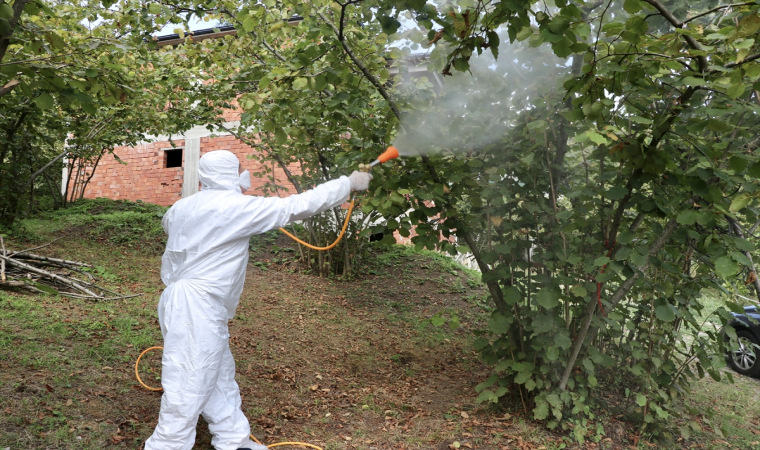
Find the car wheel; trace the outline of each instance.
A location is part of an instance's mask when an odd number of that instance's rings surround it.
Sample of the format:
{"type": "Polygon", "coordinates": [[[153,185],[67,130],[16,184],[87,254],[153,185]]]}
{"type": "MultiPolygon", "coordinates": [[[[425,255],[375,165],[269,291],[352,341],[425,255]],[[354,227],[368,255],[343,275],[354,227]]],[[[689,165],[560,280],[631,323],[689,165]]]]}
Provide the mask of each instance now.
{"type": "Polygon", "coordinates": [[[760,352],[757,347],[758,343],[753,334],[746,330],[737,330],[736,332],[739,348],[736,350],[729,350],[728,359],[732,369],[741,374],[749,376],[756,376],[760,375],[760,352]]]}

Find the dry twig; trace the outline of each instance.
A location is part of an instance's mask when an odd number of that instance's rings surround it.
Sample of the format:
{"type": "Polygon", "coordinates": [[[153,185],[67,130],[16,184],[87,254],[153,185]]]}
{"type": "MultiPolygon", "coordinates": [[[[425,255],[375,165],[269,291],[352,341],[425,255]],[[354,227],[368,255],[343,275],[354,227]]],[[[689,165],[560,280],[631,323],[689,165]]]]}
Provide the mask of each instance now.
{"type": "Polygon", "coordinates": [[[136,297],[144,294],[123,295],[95,284],[95,277],[86,270],[94,266],[87,263],[29,253],[31,251],[46,247],[55,241],[36,247],[14,252],[5,248],[4,242],[0,235],[0,273],[2,277],[0,288],[24,289],[38,293],[55,293],[64,296],[76,298],[96,300],[116,300],[136,297]],[[76,278],[73,273],[77,273],[89,278],[89,281],[76,278]]]}

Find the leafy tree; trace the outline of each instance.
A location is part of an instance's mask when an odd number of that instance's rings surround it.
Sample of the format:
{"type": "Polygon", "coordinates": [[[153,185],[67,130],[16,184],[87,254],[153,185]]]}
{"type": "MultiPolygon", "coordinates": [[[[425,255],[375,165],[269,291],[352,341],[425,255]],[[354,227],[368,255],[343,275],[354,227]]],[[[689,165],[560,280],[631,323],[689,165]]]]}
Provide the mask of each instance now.
{"type": "Polygon", "coordinates": [[[149,49],[144,43],[154,26],[153,22],[133,17],[128,11],[101,2],[56,2],[53,7],[44,1],[17,0],[9,4],[0,3],[0,164],[0,224],[10,225],[22,214],[33,209],[35,190],[48,193],[55,204],[80,197],[100,158],[116,146],[136,144],[147,134],[177,133],[194,125],[187,112],[168,114],[167,103],[188,87],[195,89],[195,80],[189,79],[160,54],[149,49]],[[64,159],[74,175],[68,182],[69,197],[60,198],[59,176],[51,173],[53,168],[60,169],[64,159]]]}
{"type": "MultiPolygon", "coordinates": [[[[360,249],[353,233],[416,231],[415,246],[471,253],[481,270],[493,304],[492,316],[474,344],[484,360],[494,366],[494,375],[478,387],[480,401],[497,402],[510,392],[519,397],[525,410],[552,427],[571,422],[576,438],[583,441],[595,413],[590,400],[601,387],[625,379],[628,406],[636,409],[644,427],[683,413],[680,398],[694,379],[708,375],[719,380],[724,362],[717,327],[726,320],[725,310],[712,317],[702,300],[707,291],[758,297],[760,286],[752,258],[760,219],[757,200],[760,55],[756,40],[760,23],[757,3],[720,4],[633,0],[586,3],[558,0],[553,2],[460,0],[456,2],[388,1],[264,1],[252,4],[229,0],[144,3],[126,0],[103,13],[103,29],[127,29],[129,39],[142,39],[151,27],[175,22],[183,35],[188,22],[197,18],[235,24],[238,36],[195,42],[188,33],[183,46],[159,51],[151,41],[128,54],[145,69],[134,77],[144,96],[146,114],[123,116],[130,129],[185,128],[199,122],[222,131],[221,110],[239,104],[243,111],[240,128],[230,131],[261,151],[254,156],[282,167],[298,190],[346,172],[395,141],[417,153],[398,164],[381,166],[361,209],[366,215],[340,249],[317,261],[322,271],[342,272],[360,249]],[[408,84],[395,83],[387,67],[419,47],[429,51],[429,69],[451,77],[440,91],[427,79],[408,84]],[[305,20],[287,22],[295,13],[305,20]],[[439,239],[457,236],[456,244],[439,239]]],[[[342,216],[339,211],[308,226],[312,241],[328,242],[342,216]]],[[[117,97],[102,90],[103,104],[117,97]]],[[[69,107],[85,109],[80,99],[69,107]]]]}
{"type": "MultiPolygon", "coordinates": [[[[261,157],[286,167],[298,162],[304,171],[290,176],[295,185],[307,186],[367,160],[396,138],[418,154],[399,165],[376,168],[377,178],[361,210],[379,212],[385,220],[370,231],[417,232],[412,242],[421,247],[471,252],[482,272],[495,307],[487,328],[474,343],[486,362],[494,364],[494,376],[478,387],[481,401],[497,401],[511,390],[521,397],[524,409],[553,427],[578,414],[593,417],[589,402],[599,385],[626,376],[630,406],[637,408],[644,425],[681,413],[679,397],[694,379],[707,373],[718,379],[723,364],[718,335],[700,298],[709,288],[755,296],[759,286],[751,256],[757,220],[756,175],[758,59],[754,37],[760,24],[756,4],[666,6],[654,0],[621,3],[445,2],[264,2],[256,4],[194,2],[153,6],[153,13],[186,20],[193,15],[236,24],[238,38],[187,44],[171,51],[199,75],[213,80],[207,110],[197,112],[201,121],[235,97],[244,111],[240,136],[262,149],[261,157]],[[406,47],[430,48],[430,69],[447,75],[465,71],[440,92],[423,79],[411,86],[391,86],[386,57],[402,58],[406,47]],[[401,32],[406,40],[388,50],[389,34],[397,38],[403,16],[417,24],[401,32]],[[295,13],[306,19],[290,27],[285,21],[295,13]],[[486,49],[495,60],[479,63],[486,49]],[[457,245],[439,239],[457,235],[457,245]]],[[[583,440],[589,423],[572,419],[577,439],[583,440]]]]}

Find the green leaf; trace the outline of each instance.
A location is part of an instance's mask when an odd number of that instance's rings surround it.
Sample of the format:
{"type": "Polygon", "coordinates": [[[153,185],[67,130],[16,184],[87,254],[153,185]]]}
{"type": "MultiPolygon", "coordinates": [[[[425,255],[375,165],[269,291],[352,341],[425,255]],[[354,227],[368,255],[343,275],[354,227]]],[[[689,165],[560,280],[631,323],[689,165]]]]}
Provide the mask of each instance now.
{"type": "Polygon", "coordinates": [[[587,290],[583,287],[579,285],[577,285],[570,288],[570,292],[571,292],[578,297],[584,298],[587,294],[587,290]]]}
{"type": "Polygon", "coordinates": [[[739,84],[732,85],[727,89],[726,93],[730,98],[735,99],[741,96],[744,92],[747,86],[743,83],[737,83],[739,84]]]}
{"type": "Polygon", "coordinates": [[[576,33],[583,39],[587,39],[591,33],[591,29],[589,25],[585,22],[581,22],[576,25],[575,30],[576,28],[576,33]]]}
{"type": "Polygon", "coordinates": [[[637,393],[636,396],[636,404],[637,404],[642,407],[646,405],[647,403],[647,398],[643,394],[637,393]]]}
{"type": "Polygon", "coordinates": [[[752,166],[751,165],[748,171],[748,175],[754,178],[760,178],[760,163],[755,162],[752,166]]]}
{"type": "Polygon", "coordinates": [[[480,352],[489,347],[490,346],[489,342],[485,339],[481,337],[478,337],[473,343],[473,347],[476,351],[480,352]]]}
{"type": "Polygon", "coordinates": [[[476,403],[482,403],[486,402],[491,401],[494,396],[492,391],[488,390],[481,392],[476,399],[476,403]]]}
{"type": "MultiPolygon", "coordinates": [[[[487,32],[488,43],[492,53],[494,59],[498,59],[498,55],[500,40],[499,36],[496,32],[492,31],[487,32]]],[[[525,27],[529,29],[531,27],[525,27]]]]}
{"type": "Polygon", "coordinates": [[[47,93],[42,93],[41,95],[34,99],[35,104],[42,110],[47,110],[53,107],[54,102],[54,98],[47,93]]]}
{"type": "Polygon", "coordinates": [[[643,9],[643,5],[640,0],[625,0],[623,6],[624,10],[630,14],[635,14],[642,10],[643,9]]]}
{"type": "Polygon", "coordinates": [[[734,251],[730,253],[731,257],[740,264],[741,264],[748,267],[752,266],[752,261],[745,255],[739,252],[734,251]]]}
{"type": "Polygon", "coordinates": [[[620,186],[615,186],[608,190],[606,194],[606,198],[613,200],[620,200],[624,198],[629,192],[627,188],[620,186]]]}
{"type": "Polygon", "coordinates": [[[755,246],[749,241],[745,239],[736,237],[738,238],[734,238],[736,247],[740,250],[745,251],[751,252],[755,250],[755,246]]]}
{"type": "Polygon", "coordinates": [[[729,208],[729,212],[737,212],[745,208],[752,201],[752,197],[746,192],[738,195],[733,199],[729,208]]]}
{"type": "Polygon", "coordinates": [[[608,142],[606,138],[595,131],[589,130],[587,133],[588,138],[593,142],[598,145],[601,145],[609,143],[608,142]]]}
{"type": "Polygon", "coordinates": [[[738,156],[734,156],[729,159],[729,166],[733,171],[738,173],[743,172],[746,168],[748,163],[746,159],[738,156]]]}
{"type": "Polygon", "coordinates": [[[529,38],[533,35],[534,31],[531,26],[523,26],[523,28],[518,32],[516,36],[516,40],[521,42],[522,41],[529,38]]]}
{"type": "Polygon", "coordinates": [[[161,5],[158,3],[150,3],[148,6],[148,12],[151,14],[159,14],[161,11],[161,5]]]}
{"type": "Polygon", "coordinates": [[[684,225],[692,225],[696,222],[699,215],[699,212],[695,210],[684,210],[679,213],[677,217],[677,222],[684,225]]]}
{"type": "Polygon", "coordinates": [[[453,66],[456,70],[461,72],[465,72],[469,70],[469,62],[465,60],[460,58],[453,61],[453,66]]]}
{"type": "Polygon", "coordinates": [[[500,335],[505,334],[508,330],[512,320],[508,320],[504,315],[499,312],[494,312],[489,319],[488,324],[489,330],[494,333],[500,335]]]}
{"type": "Polygon", "coordinates": [[[729,257],[723,257],[716,259],[715,264],[715,271],[718,276],[725,279],[734,275],[739,272],[739,264],[735,261],[729,257]]]}
{"type": "Polygon", "coordinates": [[[622,32],[624,28],[624,24],[619,22],[608,22],[602,26],[602,31],[608,35],[616,35],[622,32]]]}
{"type": "Polygon", "coordinates": [[[4,3],[0,3],[0,18],[7,19],[11,19],[13,16],[13,10],[8,4],[4,3]]]}
{"type": "Polygon", "coordinates": [[[605,265],[609,263],[610,262],[610,258],[606,256],[603,256],[596,258],[594,262],[594,266],[600,267],[605,265]]]}
{"type": "Polygon", "coordinates": [[[702,86],[706,84],[706,82],[704,79],[690,76],[685,76],[681,81],[683,85],[690,86],[702,86]]]}
{"type": "Polygon", "coordinates": [[[642,267],[648,263],[648,257],[639,253],[636,251],[632,251],[630,257],[630,261],[634,263],[637,267],[642,267]]]}
{"type": "Polygon", "coordinates": [[[48,294],[53,295],[58,295],[59,293],[57,290],[49,286],[44,285],[39,283],[35,283],[35,287],[40,290],[48,294]]]}
{"type": "Polygon", "coordinates": [[[617,240],[617,244],[627,244],[631,242],[632,242],[635,237],[635,235],[632,231],[628,230],[626,230],[618,234],[617,240]]]}
{"type": "Polygon", "coordinates": [[[301,90],[305,88],[308,84],[308,80],[306,78],[302,77],[298,77],[293,81],[292,86],[294,90],[301,90]]]}
{"type": "Polygon", "coordinates": [[[559,14],[553,17],[550,21],[548,26],[551,32],[555,34],[561,34],[569,27],[571,19],[569,17],[559,14]]]}
{"type": "Polygon", "coordinates": [[[644,35],[648,30],[648,24],[642,16],[633,16],[626,21],[625,26],[627,30],[640,35],[644,35]]]}
{"type": "Polygon", "coordinates": [[[556,291],[549,288],[543,288],[538,291],[535,298],[537,303],[547,309],[554,308],[560,304],[559,299],[559,293],[556,291]]]}
{"type": "Polygon", "coordinates": [[[282,145],[286,142],[287,142],[288,138],[287,134],[282,128],[278,127],[275,131],[275,140],[277,144],[278,145],[282,145]]]}
{"type": "Polygon", "coordinates": [[[670,305],[663,305],[655,307],[655,314],[659,320],[666,322],[671,322],[675,320],[675,314],[670,305]]]}
{"type": "Polygon", "coordinates": [[[545,399],[539,397],[536,400],[536,405],[533,411],[533,415],[535,420],[543,420],[547,418],[549,414],[549,406],[545,399]]]}
{"type": "Polygon", "coordinates": [[[731,131],[732,127],[724,122],[716,119],[709,119],[706,124],[706,128],[712,131],[719,133],[725,133],[731,131]]]}
{"type": "Polygon", "coordinates": [[[242,25],[245,32],[250,32],[255,30],[256,28],[257,23],[256,18],[252,17],[249,17],[244,20],[242,25]]]}
{"type": "Polygon", "coordinates": [[[399,21],[393,17],[385,15],[381,15],[379,19],[383,32],[389,35],[394,34],[398,29],[401,25],[399,21]]]}
{"type": "Polygon", "coordinates": [[[514,286],[510,286],[504,290],[504,299],[507,304],[511,305],[515,304],[519,302],[521,298],[521,293],[518,288],[514,286]]]}

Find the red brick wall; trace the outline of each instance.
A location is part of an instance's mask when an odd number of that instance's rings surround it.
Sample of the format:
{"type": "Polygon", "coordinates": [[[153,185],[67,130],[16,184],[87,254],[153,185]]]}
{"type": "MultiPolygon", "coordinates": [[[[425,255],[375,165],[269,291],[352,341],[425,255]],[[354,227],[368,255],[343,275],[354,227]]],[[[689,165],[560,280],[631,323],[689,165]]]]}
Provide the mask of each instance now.
{"type": "MultiPolygon", "coordinates": [[[[173,147],[169,142],[157,142],[133,147],[115,147],[114,152],[122,162],[117,161],[112,153],[103,156],[84,194],[84,198],[94,198],[103,197],[117,200],[122,199],[137,200],[164,205],[170,205],[180,198],[183,175],[182,168],[165,168],[164,153],[161,149],[173,147]]],[[[184,145],[184,140],[175,140],[175,145],[180,146],[184,145]]],[[[76,173],[76,168],[72,181],[76,173]]]]}
{"type": "MultiPolygon", "coordinates": [[[[112,154],[104,155],[85,191],[84,198],[104,197],[116,200],[125,199],[133,201],[140,200],[165,206],[169,206],[181,198],[183,179],[183,167],[175,168],[165,168],[165,152],[161,149],[172,149],[172,144],[166,140],[132,147],[116,147],[114,153],[123,163],[116,160],[112,154]]],[[[253,173],[262,171],[262,165],[246,157],[254,154],[255,150],[230,135],[212,138],[201,138],[201,155],[210,151],[223,149],[228,150],[237,155],[243,167],[253,173]]],[[[287,180],[281,168],[277,167],[274,172],[279,184],[287,187],[288,191],[280,190],[279,196],[287,196],[295,193],[295,189],[287,180]]],[[[246,194],[262,195],[261,187],[269,180],[252,177],[252,188],[246,194]]],[[[174,140],[174,144],[178,147],[184,146],[185,140],[174,140]]],[[[291,169],[298,174],[297,167],[291,169]]]]}

